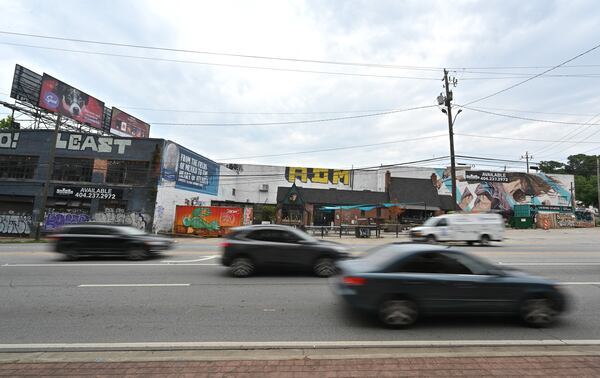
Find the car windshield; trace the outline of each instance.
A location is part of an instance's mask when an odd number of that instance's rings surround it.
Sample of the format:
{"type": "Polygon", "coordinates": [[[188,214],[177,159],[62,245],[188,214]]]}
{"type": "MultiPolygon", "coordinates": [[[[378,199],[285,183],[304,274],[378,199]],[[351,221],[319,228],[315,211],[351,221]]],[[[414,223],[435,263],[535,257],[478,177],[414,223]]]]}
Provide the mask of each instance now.
{"type": "Polygon", "coordinates": [[[435,226],[439,219],[440,218],[431,217],[423,223],[423,226],[430,227],[431,227],[435,226]]]}
{"type": "Polygon", "coordinates": [[[316,243],[318,242],[318,239],[310,235],[306,232],[300,229],[294,229],[294,232],[301,238],[309,242],[316,243]]]}

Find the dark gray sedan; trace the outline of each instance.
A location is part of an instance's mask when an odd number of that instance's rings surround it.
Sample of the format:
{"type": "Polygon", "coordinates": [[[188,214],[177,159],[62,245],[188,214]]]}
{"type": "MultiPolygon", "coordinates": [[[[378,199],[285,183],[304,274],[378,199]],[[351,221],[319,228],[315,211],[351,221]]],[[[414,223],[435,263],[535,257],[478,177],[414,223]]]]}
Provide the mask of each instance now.
{"type": "Polygon", "coordinates": [[[255,225],[235,228],[227,236],[227,240],[221,244],[222,250],[222,265],[229,267],[232,275],[238,277],[245,277],[251,275],[259,268],[265,269],[270,268],[278,272],[281,267],[309,268],[316,275],[320,277],[328,277],[336,273],[335,261],[349,257],[348,249],[340,244],[316,239],[304,232],[291,227],[279,225],[255,225]]]}
{"type": "Polygon", "coordinates": [[[477,257],[455,249],[432,245],[398,243],[377,247],[362,258],[338,263],[342,275],[335,278],[337,291],[352,307],[376,313],[384,324],[394,327],[406,327],[414,323],[420,315],[441,314],[517,314],[528,324],[537,327],[549,326],[558,314],[566,309],[566,297],[553,281],[531,276],[515,270],[504,269],[477,257]]]}

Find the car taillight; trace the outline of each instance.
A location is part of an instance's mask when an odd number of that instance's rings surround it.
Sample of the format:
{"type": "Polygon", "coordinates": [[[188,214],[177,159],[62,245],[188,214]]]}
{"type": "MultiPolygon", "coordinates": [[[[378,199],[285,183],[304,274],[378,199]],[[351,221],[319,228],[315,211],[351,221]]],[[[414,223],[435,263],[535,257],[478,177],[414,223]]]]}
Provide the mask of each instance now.
{"type": "Polygon", "coordinates": [[[348,276],[343,278],[343,283],[349,285],[353,285],[358,286],[363,285],[365,284],[367,280],[365,278],[359,277],[348,277],[348,276]]]}
{"type": "Polygon", "coordinates": [[[218,245],[222,248],[226,248],[230,246],[232,244],[228,242],[222,242],[218,245]]]}

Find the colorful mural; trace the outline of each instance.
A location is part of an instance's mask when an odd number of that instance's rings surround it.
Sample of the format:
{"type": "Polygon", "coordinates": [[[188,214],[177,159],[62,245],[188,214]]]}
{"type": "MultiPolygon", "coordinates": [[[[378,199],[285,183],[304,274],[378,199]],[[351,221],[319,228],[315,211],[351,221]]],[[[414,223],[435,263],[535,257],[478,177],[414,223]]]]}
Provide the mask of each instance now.
{"type": "Polygon", "coordinates": [[[173,233],[178,234],[191,234],[205,236],[222,236],[227,233],[230,228],[246,224],[249,213],[251,218],[251,208],[247,210],[240,207],[219,207],[197,206],[177,206],[176,209],[173,233]]]}
{"type": "MultiPolygon", "coordinates": [[[[472,212],[498,211],[508,215],[512,214],[514,205],[519,204],[549,205],[556,206],[570,206],[571,200],[570,188],[573,183],[573,177],[568,175],[547,175],[543,173],[530,174],[514,172],[462,171],[457,171],[457,183],[456,194],[457,202],[463,211],[472,212]]],[[[437,187],[439,195],[450,195],[452,186],[449,169],[435,169],[431,177],[433,184],[437,187]]]]}

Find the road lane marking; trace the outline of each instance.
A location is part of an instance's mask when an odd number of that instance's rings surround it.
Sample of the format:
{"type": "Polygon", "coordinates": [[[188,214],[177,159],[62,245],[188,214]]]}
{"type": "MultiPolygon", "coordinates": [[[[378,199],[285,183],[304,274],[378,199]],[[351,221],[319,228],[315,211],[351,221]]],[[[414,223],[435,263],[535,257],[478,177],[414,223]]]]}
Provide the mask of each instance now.
{"type": "Polygon", "coordinates": [[[188,283],[186,284],[82,284],[77,286],[80,287],[85,288],[100,287],[188,287],[191,285],[188,283]]]}
{"type": "Polygon", "coordinates": [[[522,340],[442,340],[420,341],[320,341],[254,342],[129,342],[107,343],[42,343],[20,344],[0,344],[0,351],[13,351],[20,350],[33,351],[88,350],[149,350],[198,349],[242,350],[255,349],[324,349],[335,348],[382,348],[405,347],[443,347],[466,346],[581,346],[600,345],[600,339],[585,340],[537,339],[526,339],[522,340]]]}
{"type": "Polygon", "coordinates": [[[162,260],[161,262],[169,264],[189,263],[199,262],[214,259],[220,256],[218,255],[211,255],[213,256],[209,256],[198,259],[192,260],[162,260]]]}
{"type": "Polygon", "coordinates": [[[574,263],[568,262],[514,262],[497,262],[497,264],[502,265],[526,266],[577,266],[596,265],[600,265],[600,262],[578,262],[574,263]]]}
{"type": "Polygon", "coordinates": [[[559,285],[600,285],[600,282],[560,282],[559,285]]]}
{"type": "Polygon", "coordinates": [[[221,264],[215,263],[186,263],[176,264],[154,263],[106,263],[93,264],[85,263],[66,263],[44,264],[29,264],[25,263],[19,264],[13,264],[7,263],[0,266],[1,267],[97,267],[132,266],[137,266],[141,267],[146,266],[161,266],[165,267],[184,266],[216,266],[221,264]]]}

